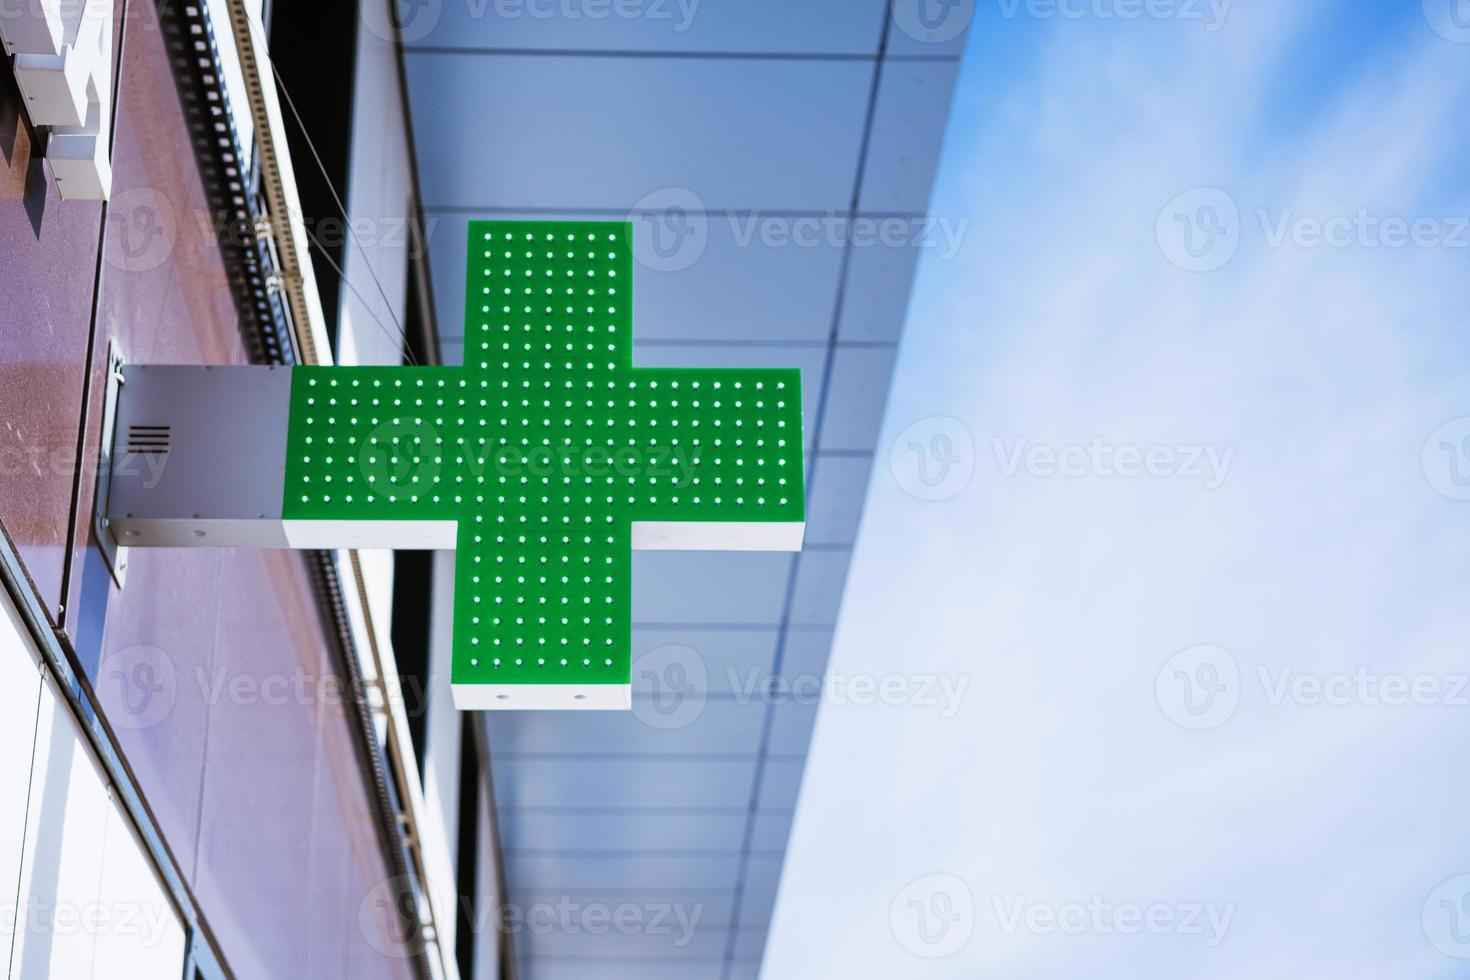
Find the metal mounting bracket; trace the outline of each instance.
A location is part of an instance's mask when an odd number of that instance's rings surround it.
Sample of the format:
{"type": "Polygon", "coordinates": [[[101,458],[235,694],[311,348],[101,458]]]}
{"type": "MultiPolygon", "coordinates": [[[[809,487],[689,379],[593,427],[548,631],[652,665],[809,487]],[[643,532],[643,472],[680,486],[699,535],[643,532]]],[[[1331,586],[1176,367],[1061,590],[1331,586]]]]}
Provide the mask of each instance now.
{"type": "Polygon", "coordinates": [[[125,584],[128,561],[128,548],[119,544],[111,524],[109,514],[119,402],[124,379],[123,371],[124,359],[117,341],[113,340],[109,345],[104,398],[100,455],[94,499],[93,525],[99,549],[118,587],[122,588],[125,584]]]}

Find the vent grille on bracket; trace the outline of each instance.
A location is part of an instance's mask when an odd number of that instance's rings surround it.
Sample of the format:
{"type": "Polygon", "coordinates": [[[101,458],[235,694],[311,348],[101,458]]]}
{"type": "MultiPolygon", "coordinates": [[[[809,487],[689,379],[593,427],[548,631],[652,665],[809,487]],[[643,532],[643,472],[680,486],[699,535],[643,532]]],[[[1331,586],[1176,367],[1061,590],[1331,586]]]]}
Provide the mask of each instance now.
{"type": "Polygon", "coordinates": [[[165,454],[171,449],[171,425],[129,425],[127,441],[127,452],[137,454],[165,454]]]}

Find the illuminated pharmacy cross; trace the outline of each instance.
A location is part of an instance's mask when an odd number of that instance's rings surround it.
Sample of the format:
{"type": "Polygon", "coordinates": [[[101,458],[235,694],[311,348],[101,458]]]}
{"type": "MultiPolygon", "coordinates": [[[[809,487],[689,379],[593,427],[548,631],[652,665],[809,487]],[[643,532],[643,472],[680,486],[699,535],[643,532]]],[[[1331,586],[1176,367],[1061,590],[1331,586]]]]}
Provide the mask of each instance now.
{"type": "Polygon", "coordinates": [[[453,673],[455,701],[462,708],[623,707],[629,706],[632,548],[799,550],[803,534],[804,496],[800,377],[796,369],[648,369],[632,367],[632,227],[625,223],[545,222],[472,222],[471,226],[464,367],[298,368],[293,371],[283,518],[289,521],[370,523],[403,529],[403,522],[423,522],[425,547],[444,542],[445,521],[457,526],[453,673]]]}

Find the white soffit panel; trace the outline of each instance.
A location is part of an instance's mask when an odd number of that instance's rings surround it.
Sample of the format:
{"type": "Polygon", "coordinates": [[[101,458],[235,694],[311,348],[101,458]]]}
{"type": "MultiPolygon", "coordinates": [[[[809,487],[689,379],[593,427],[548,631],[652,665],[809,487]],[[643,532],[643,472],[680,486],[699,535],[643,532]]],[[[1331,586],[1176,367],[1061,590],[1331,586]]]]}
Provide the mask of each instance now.
{"type": "Polygon", "coordinates": [[[855,541],[874,459],[867,456],[819,456],[815,462],[808,490],[809,522],[807,540],[816,545],[850,545],[855,541]]]}
{"type": "Polygon", "coordinates": [[[507,869],[515,874],[565,889],[615,889],[622,882],[632,879],[641,880],[647,887],[660,888],[678,887],[693,890],[725,890],[735,888],[740,861],[738,855],[724,854],[679,855],[669,854],[611,854],[590,859],[576,854],[521,854],[507,855],[507,869]]]}
{"type": "Polygon", "coordinates": [[[736,553],[676,552],[661,553],[635,552],[632,560],[633,576],[632,612],[634,623],[764,624],[779,623],[793,555],[765,552],[736,553]]]}
{"type": "Polygon", "coordinates": [[[489,722],[491,732],[498,735],[496,752],[507,758],[553,755],[575,756],[664,755],[710,756],[755,755],[760,751],[765,721],[765,703],[758,698],[712,700],[693,693],[682,698],[678,693],[665,691],[656,696],[638,692],[636,683],[631,713],[579,713],[568,716],[548,713],[535,717],[517,717],[502,725],[498,717],[489,722]]]}
{"type": "Polygon", "coordinates": [[[562,813],[538,814],[507,810],[501,814],[499,826],[503,844],[507,851],[536,850],[558,850],[581,851],[603,849],[610,840],[627,850],[688,852],[708,848],[711,841],[738,839],[744,833],[746,817],[743,813],[710,814],[668,813],[562,813]]]}
{"type": "Polygon", "coordinates": [[[851,550],[810,550],[801,556],[790,611],[790,621],[795,624],[824,626],[834,624],[837,620],[851,558],[851,550]]]}
{"type": "Polygon", "coordinates": [[[599,8],[596,4],[564,5],[554,0],[488,0],[484,3],[411,4],[403,29],[412,47],[478,48],[500,50],[660,52],[871,55],[876,52],[885,14],[885,0],[739,0],[622,0],[599,8]]]}
{"type": "Polygon", "coordinates": [[[891,22],[888,29],[886,53],[890,57],[959,58],[963,53],[969,30],[972,26],[979,6],[976,0],[891,0],[891,22]]]}
{"type": "Polygon", "coordinates": [[[884,411],[896,353],[895,348],[839,347],[834,353],[827,400],[819,442],[822,449],[855,452],[872,452],[875,446],[884,411]]]}
{"type": "Polygon", "coordinates": [[[897,343],[904,326],[918,260],[921,254],[935,255],[943,259],[951,258],[962,244],[971,227],[963,217],[936,216],[917,219],[909,227],[909,237],[900,245],[878,243],[872,246],[852,249],[848,260],[837,339],[842,342],[897,343]]]}
{"type": "Polygon", "coordinates": [[[688,913],[681,919],[670,913],[664,928],[591,930],[568,930],[564,931],[526,930],[521,933],[517,954],[533,961],[539,958],[575,960],[596,957],[614,960],[666,960],[677,964],[719,960],[725,951],[727,931],[722,924],[695,921],[688,913]]]}
{"type": "Polygon", "coordinates": [[[455,151],[420,153],[426,207],[604,209],[625,213],[650,195],[673,188],[693,192],[707,209],[846,210],[850,205],[874,67],[871,61],[708,59],[662,59],[409,53],[407,60],[415,128],[420,133],[455,133],[455,151]]]}
{"type": "Polygon", "coordinates": [[[888,61],[883,66],[859,204],[864,213],[922,214],[927,211],[947,124],[959,65],[952,61],[888,61]]]}
{"type": "Polygon", "coordinates": [[[696,758],[661,759],[659,766],[634,758],[584,760],[559,758],[528,760],[505,759],[492,755],[495,785],[502,808],[593,807],[606,810],[654,808],[680,810],[748,806],[754,786],[755,759],[710,761],[696,758]]]}

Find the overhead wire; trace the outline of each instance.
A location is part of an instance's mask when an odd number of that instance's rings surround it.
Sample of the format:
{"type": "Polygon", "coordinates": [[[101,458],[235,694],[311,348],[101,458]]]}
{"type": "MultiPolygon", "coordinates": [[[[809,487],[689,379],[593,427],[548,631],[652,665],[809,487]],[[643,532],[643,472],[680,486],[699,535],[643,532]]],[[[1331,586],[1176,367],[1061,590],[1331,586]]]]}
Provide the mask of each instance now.
{"type": "Polygon", "coordinates": [[[264,53],[283,99],[289,109],[343,220],[346,231],[362,256],[363,263],[394,326],[391,332],[373,310],[372,305],[350,281],[344,269],[332,257],[320,240],[310,229],[306,229],[307,236],[322,256],[337,273],[342,283],[357,297],[374,321],[389,339],[397,342],[410,364],[417,365],[412,345],[374,268],[365,247],[358,236],[341,197],[293,100],[284,79],[271,54],[265,32],[252,16],[249,20],[250,27],[258,36],[259,50],[264,53]]]}

